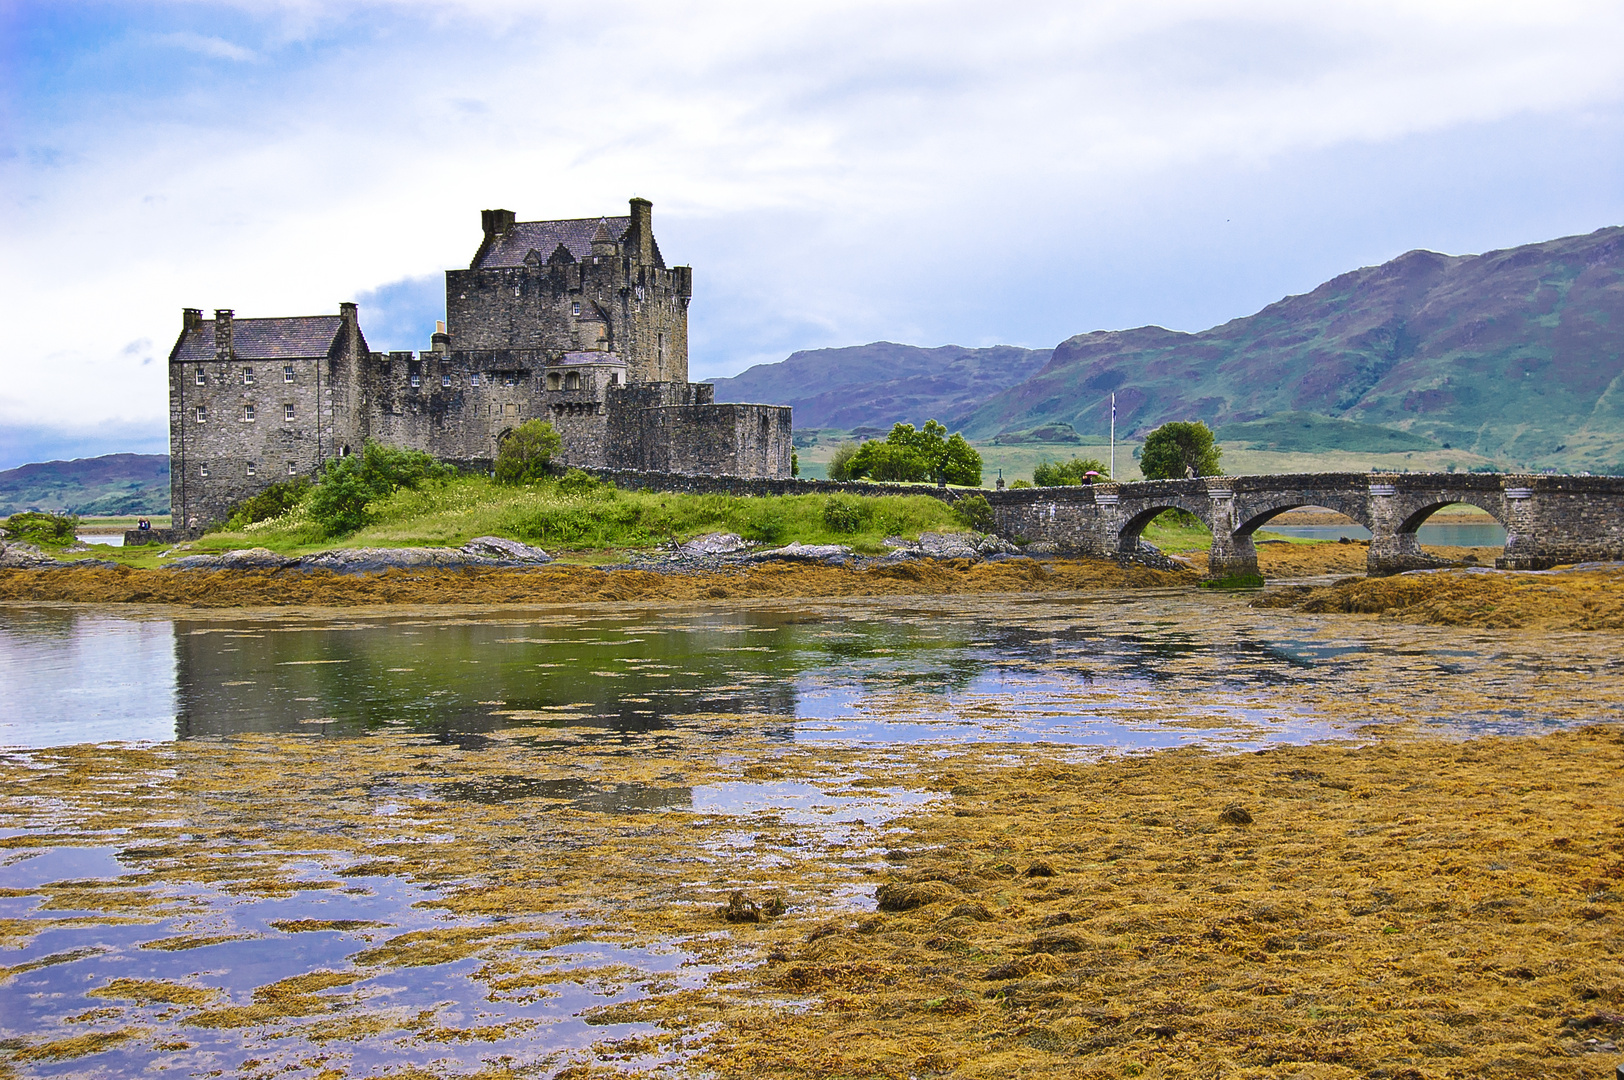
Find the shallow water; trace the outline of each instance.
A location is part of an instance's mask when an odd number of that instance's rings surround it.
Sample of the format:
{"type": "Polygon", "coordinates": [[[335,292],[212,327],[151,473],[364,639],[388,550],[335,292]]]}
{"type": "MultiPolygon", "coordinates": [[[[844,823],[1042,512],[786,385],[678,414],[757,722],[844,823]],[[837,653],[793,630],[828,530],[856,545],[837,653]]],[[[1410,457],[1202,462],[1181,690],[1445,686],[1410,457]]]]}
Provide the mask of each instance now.
{"type": "MultiPolygon", "coordinates": [[[[1417,531],[1417,540],[1422,546],[1459,547],[1504,547],[1507,537],[1506,529],[1497,522],[1474,522],[1462,524],[1432,523],[1423,524],[1417,531]]],[[[1351,540],[1368,540],[1371,536],[1370,530],[1351,522],[1339,525],[1265,525],[1264,531],[1290,537],[1323,540],[1330,540],[1345,537],[1351,540]]]]}
{"type": "MultiPolygon", "coordinates": [[[[1396,692],[1408,686],[1424,719],[1472,727],[1487,720],[1455,703],[1430,713],[1453,678],[1472,690],[1511,667],[1545,662],[1546,643],[1521,645],[1504,634],[1311,620],[1249,610],[1244,596],[1174,593],[1134,596],[760,604],[752,607],[648,607],[608,615],[569,610],[304,612],[225,615],[127,615],[76,607],[12,606],[0,610],[0,745],[43,746],[114,740],[167,740],[278,732],[341,738],[382,731],[411,731],[470,746],[506,726],[592,728],[610,739],[675,730],[730,730],[733,717],[747,717],[762,735],[786,741],[1043,741],[1122,748],[1162,747],[1200,740],[1244,744],[1326,737],[1334,728],[1302,700],[1303,693],[1336,690],[1364,679],[1396,692]]],[[[1608,666],[1580,648],[1570,662],[1593,676],[1608,666]]]]}
{"type": "Polygon", "coordinates": [[[830,912],[872,908],[871,874],[895,839],[893,821],[941,796],[888,778],[885,755],[944,755],[967,746],[1048,743],[1067,756],[1201,744],[1233,749],[1356,736],[1366,724],[1415,725],[1447,734],[1518,733],[1621,718],[1624,668],[1612,637],[1420,627],[1249,609],[1247,595],[1183,591],[1097,594],[587,608],[113,614],[87,607],[27,605],[0,607],[0,745],[42,748],[131,739],[169,749],[156,763],[118,748],[93,753],[99,786],[86,794],[70,777],[43,800],[28,776],[50,757],[10,753],[3,776],[9,829],[0,831],[0,996],[0,1037],[34,1044],[100,1032],[124,1041],[26,1065],[30,1075],[125,1075],[146,1070],[312,1075],[329,1066],[360,1076],[415,1062],[456,1074],[505,1057],[545,1074],[614,1039],[624,1060],[674,1061],[682,1047],[646,1044],[656,1026],[612,1010],[724,977],[734,948],[703,889],[781,874],[830,912]],[[514,914],[444,903],[507,865],[563,883],[562,898],[514,914]],[[275,1000],[282,979],[336,978],[261,1022],[225,1022],[218,1015],[275,1000]],[[479,952],[391,960],[416,935],[488,934],[479,952]],[[206,1000],[189,1004],[116,998],[121,978],[190,987],[206,1000]],[[685,933],[627,928],[647,905],[696,913],[685,933]],[[779,773],[781,761],[830,763],[819,776],[779,773]],[[82,807],[124,807],[99,824],[82,807]],[[615,863],[615,844],[652,845],[615,863]]]}

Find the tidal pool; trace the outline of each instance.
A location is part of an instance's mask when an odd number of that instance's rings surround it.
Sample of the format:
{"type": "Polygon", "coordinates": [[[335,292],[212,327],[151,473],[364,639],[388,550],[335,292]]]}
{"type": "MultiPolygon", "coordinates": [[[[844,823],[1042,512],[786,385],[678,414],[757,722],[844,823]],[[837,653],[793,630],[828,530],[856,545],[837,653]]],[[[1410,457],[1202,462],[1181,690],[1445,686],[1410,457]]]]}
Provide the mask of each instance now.
{"type": "Polygon", "coordinates": [[[28,1075],[124,1075],[145,1070],[305,1076],[380,1074],[412,1067],[450,1074],[506,1069],[543,1076],[583,1061],[675,1070],[707,1033],[668,1002],[695,993],[726,994],[732,972],[760,960],[766,933],[719,917],[730,891],[783,896],[793,918],[816,920],[873,910],[873,876],[908,853],[907,815],[927,811],[973,764],[1040,752],[1058,760],[1204,743],[1228,751],[1367,735],[1371,725],[1448,735],[1531,732],[1619,718],[1622,668],[1610,637],[1418,627],[1248,609],[1246,595],[1183,592],[586,608],[115,614],[59,604],[0,608],[0,865],[0,1056],[28,1075]]]}

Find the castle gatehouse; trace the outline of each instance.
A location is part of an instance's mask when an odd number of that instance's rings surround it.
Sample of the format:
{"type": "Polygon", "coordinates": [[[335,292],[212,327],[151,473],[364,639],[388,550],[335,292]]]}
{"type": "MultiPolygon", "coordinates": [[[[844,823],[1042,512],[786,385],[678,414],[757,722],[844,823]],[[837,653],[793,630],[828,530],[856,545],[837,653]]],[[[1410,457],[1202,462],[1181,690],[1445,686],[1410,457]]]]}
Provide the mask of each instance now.
{"type": "Polygon", "coordinates": [[[446,272],[446,317],[424,352],[369,351],[355,304],[341,304],[338,315],[237,319],[232,310],[187,310],[169,362],[172,506],[176,528],[194,531],[222,519],[232,505],[289,476],[315,477],[324,461],[350,453],[368,439],[418,449],[465,467],[487,468],[504,436],[525,420],[546,419],[561,433],[566,465],[701,476],[788,478],[791,467],[791,410],[783,406],[714,403],[712,385],[688,382],[687,313],[692,294],[692,268],[666,265],[652,232],[651,202],[633,198],[626,216],[521,223],[507,209],[482,212],[482,240],[468,268],[446,272]]]}

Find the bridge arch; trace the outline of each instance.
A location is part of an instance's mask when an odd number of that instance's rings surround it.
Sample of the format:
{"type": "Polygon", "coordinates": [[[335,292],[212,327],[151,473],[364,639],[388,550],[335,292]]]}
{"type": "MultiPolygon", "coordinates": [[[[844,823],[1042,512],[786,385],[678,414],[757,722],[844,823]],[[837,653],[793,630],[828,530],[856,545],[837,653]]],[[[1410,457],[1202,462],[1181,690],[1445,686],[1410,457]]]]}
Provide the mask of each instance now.
{"type": "Polygon", "coordinates": [[[1117,533],[1116,548],[1121,553],[1131,553],[1136,549],[1144,529],[1159,516],[1168,511],[1181,511],[1197,518],[1209,532],[1213,531],[1210,508],[1206,501],[1173,498],[1166,500],[1150,500],[1132,507],[1132,513],[1124,520],[1117,533]]]}
{"type": "Polygon", "coordinates": [[[1367,501],[1363,498],[1348,498],[1321,491],[1313,491],[1237,499],[1235,518],[1237,536],[1250,536],[1272,519],[1292,510],[1310,507],[1320,507],[1341,514],[1356,524],[1369,530],[1370,520],[1367,501]]]}
{"type": "Polygon", "coordinates": [[[1492,493],[1481,494],[1466,492],[1444,496],[1413,509],[1400,523],[1398,531],[1402,533],[1414,533],[1431,517],[1440,510],[1453,505],[1469,505],[1484,511],[1503,527],[1509,528],[1501,499],[1494,497],[1484,497],[1492,493]]]}

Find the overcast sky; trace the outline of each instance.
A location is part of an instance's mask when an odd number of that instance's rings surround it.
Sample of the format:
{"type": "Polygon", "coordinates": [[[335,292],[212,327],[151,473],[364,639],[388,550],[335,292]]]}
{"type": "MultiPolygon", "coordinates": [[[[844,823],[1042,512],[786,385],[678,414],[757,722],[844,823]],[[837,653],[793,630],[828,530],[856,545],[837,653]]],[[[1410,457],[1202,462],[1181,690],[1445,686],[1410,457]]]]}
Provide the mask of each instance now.
{"type": "Polygon", "coordinates": [[[1611,2],[1228,2],[1224,0],[832,3],[84,3],[0,0],[0,271],[8,318],[0,382],[0,468],[47,457],[167,448],[165,361],[185,306],[234,308],[239,316],[327,313],[354,299],[373,348],[421,348],[443,308],[443,269],[466,265],[479,241],[479,210],[505,206],[525,219],[623,213],[629,195],[649,197],[666,260],[695,266],[691,375],[724,376],[800,349],[871,342],[1051,345],[1077,332],[1151,324],[1196,331],[1413,248],[1475,253],[1624,222],[1624,5],[1611,2]]]}

